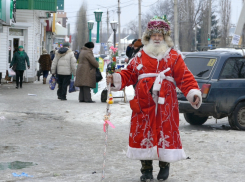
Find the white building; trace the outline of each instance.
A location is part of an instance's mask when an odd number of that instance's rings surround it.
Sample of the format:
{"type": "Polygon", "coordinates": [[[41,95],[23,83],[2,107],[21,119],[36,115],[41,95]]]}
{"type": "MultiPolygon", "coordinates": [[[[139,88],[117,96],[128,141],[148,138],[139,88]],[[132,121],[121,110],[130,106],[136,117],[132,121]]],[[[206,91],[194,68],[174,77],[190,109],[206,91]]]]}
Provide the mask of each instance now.
{"type": "Polygon", "coordinates": [[[16,23],[14,23],[10,26],[3,26],[3,30],[0,34],[0,72],[2,72],[2,77],[3,79],[13,57],[13,53],[20,45],[24,46],[25,51],[29,57],[30,64],[30,68],[24,72],[24,81],[32,82],[36,80],[36,73],[39,68],[38,61],[43,48],[46,35],[46,24],[45,20],[49,19],[49,13],[56,11],[56,5],[54,0],[52,4],[47,3],[43,6],[40,5],[41,0],[29,0],[27,4],[20,1],[17,5],[16,16],[15,14],[16,19],[16,23]],[[38,9],[47,9],[45,10],[36,10],[38,9]]]}

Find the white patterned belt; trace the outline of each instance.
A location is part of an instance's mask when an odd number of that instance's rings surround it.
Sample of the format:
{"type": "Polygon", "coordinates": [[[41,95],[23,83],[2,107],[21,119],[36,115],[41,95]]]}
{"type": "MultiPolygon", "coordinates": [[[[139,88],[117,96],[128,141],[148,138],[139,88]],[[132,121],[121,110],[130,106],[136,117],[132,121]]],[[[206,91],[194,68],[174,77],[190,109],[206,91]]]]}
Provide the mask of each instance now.
{"type": "Polygon", "coordinates": [[[144,78],[153,77],[157,77],[154,83],[153,87],[153,91],[160,91],[161,87],[162,81],[165,79],[174,83],[174,78],[170,76],[165,76],[165,73],[169,71],[171,69],[169,68],[166,69],[159,73],[146,73],[139,75],[138,80],[140,80],[144,78]]]}
{"type": "Polygon", "coordinates": [[[169,71],[171,69],[169,68],[168,68],[164,70],[159,73],[146,73],[139,75],[138,80],[140,80],[144,78],[155,77],[156,77],[156,80],[154,81],[153,88],[153,99],[156,104],[156,108],[155,113],[157,113],[157,108],[158,104],[164,104],[165,102],[165,98],[160,97],[156,96],[158,95],[157,92],[159,92],[161,88],[162,82],[162,81],[166,79],[167,80],[174,83],[175,82],[173,77],[169,76],[165,76],[165,73],[169,71]]]}

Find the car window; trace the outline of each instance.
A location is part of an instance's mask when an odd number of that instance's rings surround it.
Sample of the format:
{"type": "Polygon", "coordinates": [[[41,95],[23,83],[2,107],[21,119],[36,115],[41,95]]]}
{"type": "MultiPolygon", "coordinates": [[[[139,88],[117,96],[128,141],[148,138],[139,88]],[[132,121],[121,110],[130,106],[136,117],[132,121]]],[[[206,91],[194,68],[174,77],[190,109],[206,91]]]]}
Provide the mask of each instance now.
{"type": "Polygon", "coordinates": [[[223,79],[244,79],[245,77],[245,59],[243,58],[229,58],[226,62],[221,74],[220,78],[223,79]]]}
{"type": "Polygon", "coordinates": [[[211,71],[217,60],[216,58],[212,58],[194,57],[186,57],[185,60],[184,60],[188,68],[192,73],[195,77],[206,78],[210,76],[211,71]]]}

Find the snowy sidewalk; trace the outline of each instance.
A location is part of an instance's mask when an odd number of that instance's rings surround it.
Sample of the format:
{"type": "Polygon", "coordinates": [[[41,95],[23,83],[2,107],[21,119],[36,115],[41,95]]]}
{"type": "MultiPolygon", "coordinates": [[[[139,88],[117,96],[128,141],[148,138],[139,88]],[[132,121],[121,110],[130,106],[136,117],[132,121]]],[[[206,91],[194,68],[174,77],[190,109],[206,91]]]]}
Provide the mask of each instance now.
{"type": "MultiPolygon", "coordinates": [[[[96,182],[100,181],[102,169],[104,145],[103,118],[106,110],[106,104],[100,102],[100,92],[105,88],[105,83],[103,80],[99,85],[99,92],[92,97],[97,103],[78,103],[78,92],[69,94],[66,101],[57,100],[56,91],[49,90],[48,85],[44,85],[40,82],[24,84],[22,89],[15,89],[14,85],[0,85],[0,121],[1,125],[0,130],[0,181],[40,181],[75,182],[79,181],[86,182],[96,182]],[[34,177],[14,177],[13,173],[21,174],[23,172],[34,177]],[[28,94],[36,94],[29,97],[28,94]],[[19,164],[19,168],[15,165],[19,164]],[[27,163],[30,167],[26,167],[27,163]]],[[[245,165],[245,157],[242,151],[245,151],[244,140],[244,132],[230,130],[227,119],[218,120],[218,124],[216,124],[214,119],[210,119],[202,126],[190,126],[180,114],[180,132],[184,149],[186,153],[191,159],[171,164],[168,182],[181,182],[185,181],[194,182],[221,182],[242,181],[245,177],[244,171],[245,165]]],[[[111,107],[112,114],[111,121],[116,127],[115,129],[109,128],[106,167],[106,182],[138,182],[140,175],[140,162],[135,160],[131,160],[126,157],[130,124],[131,110],[128,103],[124,104],[122,99],[115,99],[115,103],[111,107]]],[[[126,89],[128,100],[132,99],[133,95],[133,90],[131,87],[126,89]]],[[[158,171],[157,161],[154,161],[154,177],[156,178],[158,171]]]]}

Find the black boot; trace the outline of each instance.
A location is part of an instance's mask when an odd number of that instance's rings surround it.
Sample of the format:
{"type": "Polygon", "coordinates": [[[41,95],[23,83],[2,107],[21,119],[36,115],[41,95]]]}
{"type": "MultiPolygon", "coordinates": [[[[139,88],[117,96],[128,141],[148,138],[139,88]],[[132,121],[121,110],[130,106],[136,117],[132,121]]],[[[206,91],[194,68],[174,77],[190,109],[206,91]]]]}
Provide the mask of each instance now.
{"type": "Polygon", "coordinates": [[[166,166],[162,167],[160,167],[160,171],[159,172],[157,178],[159,181],[163,181],[167,180],[169,175],[170,163],[167,163],[166,166]]]}
{"type": "Polygon", "coordinates": [[[145,171],[143,172],[141,178],[140,176],[140,181],[143,182],[148,182],[153,181],[153,177],[152,170],[148,170],[150,171],[145,171]]]}

